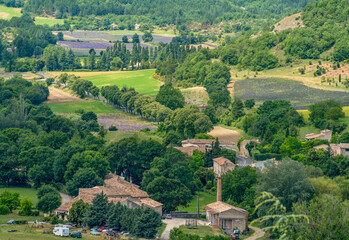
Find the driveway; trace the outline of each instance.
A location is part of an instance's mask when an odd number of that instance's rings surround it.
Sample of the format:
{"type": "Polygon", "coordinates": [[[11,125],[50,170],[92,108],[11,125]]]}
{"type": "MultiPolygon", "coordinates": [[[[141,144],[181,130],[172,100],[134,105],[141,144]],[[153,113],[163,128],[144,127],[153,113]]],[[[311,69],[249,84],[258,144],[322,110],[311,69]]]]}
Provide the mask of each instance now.
{"type": "Polygon", "coordinates": [[[62,193],[60,193],[62,201],[62,204],[60,205],[62,205],[70,201],[71,199],[72,201],[72,197],[66,194],[62,193]]]}
{"type": "MultiPolygon", "coordinates": [[[[174,228],[176,228],[182,225],[186,225],[185,224],[186,219],[178,218],[175,218],[171,219],[164,219],[163,222],[167,224],[167,225],[160,239],[163,240],[169,240],[170,231],[174,228]]],[[[208,224],[206,222],[201,220],[197,220],[197,224],[200,225],[204,225],[208,224]]]]}

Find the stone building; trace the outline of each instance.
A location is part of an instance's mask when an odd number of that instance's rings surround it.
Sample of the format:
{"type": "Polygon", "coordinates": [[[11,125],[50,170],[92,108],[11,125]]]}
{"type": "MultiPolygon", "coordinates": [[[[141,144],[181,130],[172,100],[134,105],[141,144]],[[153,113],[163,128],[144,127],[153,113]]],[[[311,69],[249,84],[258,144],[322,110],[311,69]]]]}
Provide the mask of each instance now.
{"type": "Polygon", "coordinates": [[[137,185],[131,183],[125,180],[121,177],[117,175],[112,174],[108,174],[105,179],[103,186],[98,186],[91,188],[79,188],[79,195],[70,201],[66,203],[61,205],[58,209],[55,210],[55,214],[66,220],[73,203],[79,200],[81,200],[89,204],[91,204],[96,195],[102,192],[107,195],[109,202],[120,203],[128,208],[132,208],[149,207],[162,214],[162,204],[150,198],[148,194],[144,191],[140,189],[137,185]]]}
{"type": "Polygon", "coordinates": [[[310,140],[318,139],[330,141],[332,137],[332,131],[327,129],[320,131],[320,134],[316,134],[312,133],[306,135],[305,138],[305,139],[309,141],[310,140]]]}
{"type": "Polygon", "coordinates": [[[234,170],[236,165],[228,159],[227,159],[223,157],[213,158],[213,166],[214,172],[216,176],[220,176],[224,174],[230,170],[234,170]]]}

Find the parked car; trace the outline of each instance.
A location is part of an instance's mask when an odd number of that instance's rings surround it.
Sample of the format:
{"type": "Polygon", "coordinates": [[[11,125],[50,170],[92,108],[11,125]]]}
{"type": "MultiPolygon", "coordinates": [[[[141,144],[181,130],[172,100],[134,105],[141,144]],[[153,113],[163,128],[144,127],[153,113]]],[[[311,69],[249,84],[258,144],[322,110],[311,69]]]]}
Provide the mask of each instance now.
{"type": "Polygon", "coordinates": [[[92,231],[91,229],[90,234],[93,235],[101,235],[100,232],[96,231],[92,231]]]}
{"type": "Polygon", "coordinates": [[[165,218],[166,216],[166,219],[172,219],[172,215],[170,214],[166,214],[165,218]]]}
{"type": "Polygon", "coordinates": [[[6,223],[9,224],[13,224],[17,221],[13,219],[11,220],[10,220],[6,223]]]}
{"type": "Polygon", "coordinates": [[[66,223],[66,225],[68,225],[72,227],[77,227],[77,224],[73,223],[66,223]]]}
{"type": "Polygon", "coordinates": [[[73,232],[69,235],[73,238],[82,238],[82,236],[81,232],[73,232]]]}
{"type": "Polygon", "coordinates": [[[99,232],[101,232],[107,228],[104,226],[101,227],[96,230],[99,232]]]}

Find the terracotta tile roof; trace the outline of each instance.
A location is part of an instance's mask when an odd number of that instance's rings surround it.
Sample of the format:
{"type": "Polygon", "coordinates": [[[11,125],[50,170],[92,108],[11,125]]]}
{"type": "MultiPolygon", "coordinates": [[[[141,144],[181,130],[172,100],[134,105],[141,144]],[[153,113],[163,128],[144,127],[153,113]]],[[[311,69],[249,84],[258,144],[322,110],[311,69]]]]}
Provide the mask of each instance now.
{"type": "Polygon", "coordinates": [[[325,134],[320,134],[322,133],[318,134],[311,133],[304,136],[306,137],[304,138],[309,139],[315,139],[320,137],[324,135],[325,134]]]}
{"type": "Polygon", "coordinates": [[[327,151],[329,146],[325,144],[323,144],[321,145],[315,146],[314,149],[318,150],[322,149],[326,151],[327,151]]]}
{"type": "Polygon", "coordinates": [[[230,161],[230,160],[223,157],[217,157],[219,158],[215,158],[212,160],[218,163],[218,164],[222,166],[222,165],[227,164],[231,164],[235,166],[235,164],[230,161]]]}
{"type": "Polygon", "coordinates": [[[247,213],[247,211],[241,208],[236,207],[229,204],[225,203],[221,201],[218,201],[207,205],[204,207],[202,207],[206,210],[210,210],[215,212],[216,213],[221,213],[232,209],[240,212],[247,213]]]}
{"type": "MultiPolygon", "coordinates": [[[[182,144],[210,144],[210,145],[215,142],[215,139],[186,139],[188,140],[184,140],[183,139],[182,144]]],[[[219,141],[220,145],[235,145],[235,144],[229,141],[223,141],[221,140],[219,141]]]]}
{"type": "Polygon", "coordinates": [[[163,204],[154,200],[150,198],[140,198],[142,199],[138,199],[138,201],[150,207],[154,208],[162,206],[163,204]]]}
{"type": "Polygon", "coordinates": [[[349,148],[349,143],[340,143],[339,146],[341,148],[345,148],[345,149],[349,148]]]}
{"type": "Polygon", "coordinates": [[[176,149],[182,152],[183,153],[189,154],[188,155],[188,156],[192,156],[195,150],[197,150],[204,153],[206,152],[206,148],[205,147],[189,146],[187,147],[173,147],[176,149]]]}

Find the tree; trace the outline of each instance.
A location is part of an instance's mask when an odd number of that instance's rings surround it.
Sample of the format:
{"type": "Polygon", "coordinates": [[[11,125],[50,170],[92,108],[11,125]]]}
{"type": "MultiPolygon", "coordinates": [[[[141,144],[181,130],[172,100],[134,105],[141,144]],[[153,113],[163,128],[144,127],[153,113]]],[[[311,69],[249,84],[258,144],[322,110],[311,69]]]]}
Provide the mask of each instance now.
{"type": "Polygon", "coordinates": [[[51,185],[45,185],[41,186],[38,190],[37,195],[38,199],[40,199],[45,195],[49,193],[53,193],[54,194],[59,195],[59,193],[56,188],[55,188],[51,185]]]}
{"type": "Polygon", "coordinates": [[[256,187],[257,193],[265,192],[269,192],[279,199],[284,206],[290,211],[292,204],[300,200],[306,200],[310,199],[314,191],[313,187],[308,180],[305,173],[305,168],[303,164],[289,159],[284,159],[276,164],[272,164],[266,167],[264,171],[259,174],[258,179],[258,183],[256,187]]]}
{"type": "Polygon", "coordinates": [[[20,207],[20,201],[19,196],[21,195],[17,192],[10,191],[6,189],[0,194],[0,205],[4,205],[8,207],[10,211],[11,212],[17,208],[19,205],[20,207]]]}
{"type": "Polygon", "coordinates": [[[151,198],[162,203],[163,203],[163,211],[166,212],[175,211],[179,205],[186,206],[192,198],[191,193],[189,189],[182,183],[176,179],[171,179],[161,176],[162,177],[155,178],[146,188],[147,193],[150,194],[151,198]]]}
{"type": "Polygon", "coordinates": [[[30,216],[32,212],[33,203],[32,202],[28,197],[26,197],[21,200],[21,208],[20,215],[25,216],[30,216]]]}
{"type": "Polygon", "coordinates": [[[80,198],[79,200],[73,203],[71,209],[69,210],[68,221],[74,223],[75,223],[80,226],[83,224],[83,219],[86,212],[89,206],[88,203],[83,202],[80,198]]]}
{"type": "Polygon", "coordinates": [[[239,99],[235,99],[233,103],[232,104],[232,110],[231,108],[232,114],[234,119],[237,119],[243,116],[244,114],[244,109],[243,111],[244,106],[243,102],[239,99]]]}
{"type": "Polygon", "coordinates": [[[87,122],[92,121],[96,121],[98,120],[97,115],[93,112],[89,111],[91,112],[87,112],[83,114],[82,114],[81,118],[82,120],[87,122]]]}
{"type": "Polygon", "coordinates": [[[139,36],[136,32],[132,37],[132,42],[135,43],[139,43],[140,42],[139,37],[139,36]]]}
{"type": "Polygon", "coordinates": [[[126,211],[127,207],[124,206],[120,204],[120,202],[119,201],[116,205],[112,206],[112,209],[110,210],[110,214],[107,220],[107,225],[112,228],[119,230],[121,229],[121,222],[123,221],[122,216],[125,211],[126,211]]]}
{"type": "Polygon", "coordinates": [[[153,37],[150,31],[145,31],[143,36],[142,37],[143,41],[145,42],[149,42],[153,41],[153,37]]]}
{"type": "Polygon", "coordinates": [[[135,224],[135,233],[138,237],[143,238],[152,239],[157,233],[157,229],[162,225],[161,216],[159,213],[152,209],[148,207],[143,209],[141,214],[137,219],[136,223],[135,224]]]}
{"type": "Polygon", "coordinates": [[[122,38],[122,42],[124,43],[128,43],[129,41],[128,42],[128,38],[125,34],[122,38]]]}
{"type": "Polygon", "coordinates": [[[66,185],[68,193],[72,196],[77,196],[79,193],[79,188],[90,188],[103,185],[103,180],[99,177],[97,175],[93,169],[89,168],[80,168],[74,175],[72,179],[66,185]]]}
{"type": "Polygon", "coordinates": [[[308,203],[304,202],[295,204],[294,209],[295,214],[303,214],[307,215],[311,222],[305,221],[293,224],[294,229],[290,234],[293,239],[300,239],[298,238],[307,239],[346,239],[349,233],[349,227],[346,216],[348,207],[345,203],[341,202],[339,198],[334,196],[328,195],[323,195],[313,199],[308,203]]]}
{"type": "Polygon", "coordinates": [[[344,117],[344,113],[342,109],[342,107],[340,103],[331,99],[322,101],[319,102],[309,106],[310,115],[309,116],[311,121],[316,124],[318,122],[325,119],[330,120],[338,120],[338,118],[343,117],[344,117]]]}
{"type": "Polygon", "coordinates": [[[341,135],[338,140],[339,143],[348,143],[349,141],[349,132],[345,132],[342,134],[341,135]]]}
{"type": "Polygon", "coordinates": [[[168,83],[169,84],[162,85],[157,95],[155,100],[161,104],[173,110],[177,109],[178,108],[183,108],[185,101],[184,97],[180,90],[176,88],[174,88],[172,84],[168,83]]]}
{"type": "Polygon", "coordinates": [[[247,99],[244,104],[246,108],[250,109],[254,107],[255,103],[255,100],[253,99],[247,99]]]}
{"type": "Polygon", "coordinates": [[[39,199],[39,201],[37,205],[37,209],[45,213],[49,213],[51,214],[53,210],[58,208],[61,204],[61,196],[53,193],[48,193],[43,196],[43,197],[39,199]]]}
{"type": "Polygon", "coordinates": [[[62,32],[58,32],[57,35],[57,37],[59,41],[63,41],[64,39],[63,33],[62,32]]]}
{"type": "Polygon", "coordinates": [[[92,205],[89,206],[85,215],[84,222],[86,222],[89,227],[91,228],[95,226],[102,226],[106,224],[108,216],[108,212],[110,208],[110,204],[108,203],[108,199],[107,195],[102,192],[96,195],[92,202],[92,205]]]}

